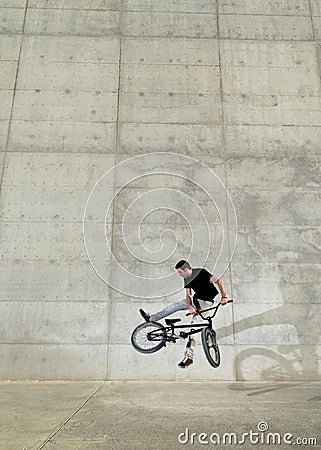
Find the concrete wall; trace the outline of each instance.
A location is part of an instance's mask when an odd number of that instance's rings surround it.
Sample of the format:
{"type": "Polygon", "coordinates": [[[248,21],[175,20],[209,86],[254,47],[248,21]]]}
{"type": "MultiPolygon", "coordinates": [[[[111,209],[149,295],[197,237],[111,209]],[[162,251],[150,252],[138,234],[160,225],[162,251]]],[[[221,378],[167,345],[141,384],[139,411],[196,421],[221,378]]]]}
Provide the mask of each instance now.
{"type": "MultiPolygon", "coordinates": [[[[221,0],[161,0],[0,0],[0,149],[1,191],[0,204],[1,276],[0,379],[310,380],[320,379],[321,365],[320,315],[321,235],[320,175],[321,141],[320,124],[321,8],[319,0],[221,0]],[[82,223],[87,200],[97,180],[121,161],[150,152],[173,152],[194,157],[215,171],[227,187],[236,209],[238,221],[238,241],[233,260],[223,279],[236,303],[221,310],[216,323],[221,343],[222,361],[220,369],[210,369],[199,346],[194,366],[186,371],[176,368],[184,348],[179,344],[147,357],[134,351],[129,342],[132,329],[141,321],[137,311],[140,306],[151,312],[181,297],[182,292],[166,298],[140,299],[114,290],[98,276],[89,261],[85,249],[82,223]]],[[[213,268],[222,237],[220,217],[208,198],[189,180],[183,180],[168,174],[146,177],[128,185],[117,196],[112,213],[107,218],[107,232],[114,254],[124,268],[138,275],[151,277],[170,272],[175,261],[188,254],[192,239],[188,222],[170,211],[153,212],[142,225],[142,243],[151,251],[159,250],[161,230],[171,227],[179,237],[177,249],[163,264],[148,264],[129,254],[122,237],[121,219],[132,201],[147,190],[163,187],[181,188],[188,197],[195,200],[209,220],[212,242],[206,267],[213,268]]],[[[205,251],[200,246],[192,262],[196,266],[205,251]]]]}

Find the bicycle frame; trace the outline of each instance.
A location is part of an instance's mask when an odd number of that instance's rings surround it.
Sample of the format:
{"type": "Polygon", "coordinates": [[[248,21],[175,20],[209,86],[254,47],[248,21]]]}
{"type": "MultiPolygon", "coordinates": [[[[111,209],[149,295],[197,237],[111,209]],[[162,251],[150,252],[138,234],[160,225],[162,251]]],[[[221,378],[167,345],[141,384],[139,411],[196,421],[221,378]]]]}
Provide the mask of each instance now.
{"type": "MultiPolygon", "coordinates": [[[[199,315],[202,319],[207,321],[207,323],[195,324],[185,324],[179,325],[171,324],[165,327],[166,335],[166,341],[172,342],[176,342],[177,339],[181,338],[185,339],[193,334],[200,333],[204,327],[210,327],[212,330],[212,320],[217,313],[220,303],[215,306],[202,310],[197,310],[197,315],[199,315]],[[174,333],[174,330],[184,329],[188,329],[188,328],[192,330],[189,332],[181,332],[179,336],[174,333]],[[210,311],[213,310],[212,314],[206,317],[202,316],[206,312],[210,311]],[[171,330],[171,334],[167,333],[171,330]]],[[[191,313],[187,313],[186,316],[191,315],[191,313]]],[[[152,335],[155,332],[151,332],[152,335]]]]}

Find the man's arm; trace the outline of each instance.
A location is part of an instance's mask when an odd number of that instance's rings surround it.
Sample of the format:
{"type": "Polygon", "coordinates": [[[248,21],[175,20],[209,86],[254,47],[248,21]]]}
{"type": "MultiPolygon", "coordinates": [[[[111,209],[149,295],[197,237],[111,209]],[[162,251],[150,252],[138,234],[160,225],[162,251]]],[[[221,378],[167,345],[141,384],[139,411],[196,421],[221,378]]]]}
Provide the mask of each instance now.
{"type": "Polygon", "coordinates": [[[187,303],[190,313],[195,314],[196,312],[196,310],[193,305],[192,300],[191,292],[190,288],[186,288],[186,299],[187,303]]]}
{"type": "Polygon", "coordinates": [[[211,282],[216,284],[218,287],[220,291],[221,295],[221,304],[224,305],[227,303],[227,299],[226,292],[223,282],[218,278],[214,276],[212,276],[210,280],[211,282]]]}

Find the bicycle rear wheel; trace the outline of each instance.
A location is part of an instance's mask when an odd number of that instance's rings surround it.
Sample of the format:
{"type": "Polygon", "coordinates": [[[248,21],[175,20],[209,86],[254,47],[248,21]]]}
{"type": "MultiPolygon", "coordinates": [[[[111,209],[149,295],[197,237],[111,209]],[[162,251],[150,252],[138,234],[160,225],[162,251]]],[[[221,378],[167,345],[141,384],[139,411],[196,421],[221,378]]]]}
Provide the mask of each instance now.
{"type": "Polygon", "coordinates": [[[220,353],[218,345],[216,339],[216,332],[212,329],[208,327],[202,329],[202,344],[206,358],[211,365],[216,368],[220,365],[220,353]]]}
{"type": "Polygon", "coordinates": [[[131,336],[131,342],[134,348],[138,351],[142,353],[153,353],[161,349],[165,345],[166,337],[166,332],[165,327],[161,324],[157,322],[146,322],[136,327],[131,336]]]}

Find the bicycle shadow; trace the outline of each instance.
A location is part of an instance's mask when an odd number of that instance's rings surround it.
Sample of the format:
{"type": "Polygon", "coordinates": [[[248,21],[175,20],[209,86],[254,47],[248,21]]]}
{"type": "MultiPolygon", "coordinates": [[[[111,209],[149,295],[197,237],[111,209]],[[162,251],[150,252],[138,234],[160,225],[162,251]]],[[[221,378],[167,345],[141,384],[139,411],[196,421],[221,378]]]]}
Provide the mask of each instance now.
{"type": "MultiPolygon", "coordinates": [[[[312,313],[310,305],[285,303],[278,307],[250,317],[242,319],[227,326],[223,327],[217,329],[218,337],[221,338],[231,336],[236,336],[243,331],[266,325],[291,325],[295,327],[299,341],[299,345],[293,344],[277,344],[279,353],[269,348],[258,346],[241,350],[235,358],[236,379],[244,382],[247,378],[243,372],[243,367],[247,358],[251,358],[259,356],[270,359],[274,361],[273,366],[266,369],[262,368],[259,381],[320,381],[319,366],[317,347],[320,334],[320,325],[318,315],[312,313]]],[[[282,388],[282,386],[277,386],[276,389],[282,388]]]]}

